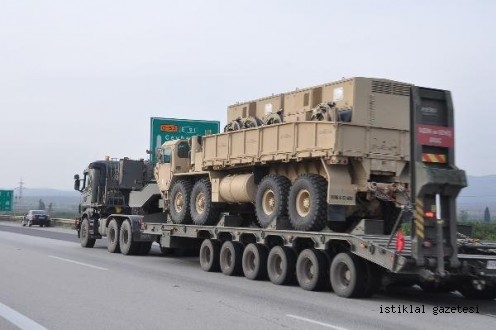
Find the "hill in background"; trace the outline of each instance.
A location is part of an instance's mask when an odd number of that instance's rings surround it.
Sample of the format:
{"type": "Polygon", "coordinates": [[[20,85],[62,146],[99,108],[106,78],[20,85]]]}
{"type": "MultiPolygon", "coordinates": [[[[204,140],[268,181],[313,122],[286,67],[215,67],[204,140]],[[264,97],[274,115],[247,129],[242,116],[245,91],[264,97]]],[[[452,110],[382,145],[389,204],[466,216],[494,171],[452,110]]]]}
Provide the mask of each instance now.
{"type": "Polygon", "coordinates": [[[45,188],[39,189],[24,188],[22,192],[22,199],[19,197],[20,193],[17,187],[14,191],[14,214],[24,214],[31,209],[38,209],[40,200],[45,204],[45,208],[48,209],[50,204],[52,204],[52,216],[57,217],[72,217],[77,214],[80,197],[80,193],[76,191],[69,191],[45,188]]]}
{"type": "Polygon", "coordinates": [[[473,219],[482,220],[484,217],[484,211],[487,206],[491,214],[491,218],[494,222],[496,219],[496,175],[490,175],[488,176],[468,176],[468,186],[461,191],[457,201],[457,207],[460,212],[463,211],[467,212],[469,219],[473,219]]]}
{"type": "MultiPolygon", "coordinates": [[[[496,221],[496,175],[490,175],[488,176],[468,176],[468,182],[469,186],[463,189],[458,198],[457,205],[459,212],[466,212],[469,219],[478,220],[483,220],[485,207],[488,207],[493,221],[496,221]]],[[[58,213],[71,214],[76,214],[78,208],[80,193],[76,191],[51,189],[37,189],[25,188],[23,191],[23,196],[21,208],[19,212],[37,208],[40,198],[45,204],[47,208],[50,203],[53,203],[53,210],[58,213]]],[[[15,204],[19,205],[18,197],[19,193],[19,189],[15,189],[15,195],[16,197],[15,204]]]]}

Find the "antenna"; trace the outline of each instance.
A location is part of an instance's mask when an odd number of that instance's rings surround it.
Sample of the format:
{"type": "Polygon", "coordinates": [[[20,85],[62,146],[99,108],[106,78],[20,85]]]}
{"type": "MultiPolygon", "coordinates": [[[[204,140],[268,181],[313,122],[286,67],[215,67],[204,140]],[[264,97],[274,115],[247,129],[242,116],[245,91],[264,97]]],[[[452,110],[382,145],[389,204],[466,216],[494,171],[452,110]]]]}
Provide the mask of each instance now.
{"type": "Polygon", "coordinates": [[[17,198],[18,206],[17,204],[18,210],[22,210],[23,203],[22,203],[24,184],[24,182],[21,176],[19,184],[19,193],[17,198]]]}

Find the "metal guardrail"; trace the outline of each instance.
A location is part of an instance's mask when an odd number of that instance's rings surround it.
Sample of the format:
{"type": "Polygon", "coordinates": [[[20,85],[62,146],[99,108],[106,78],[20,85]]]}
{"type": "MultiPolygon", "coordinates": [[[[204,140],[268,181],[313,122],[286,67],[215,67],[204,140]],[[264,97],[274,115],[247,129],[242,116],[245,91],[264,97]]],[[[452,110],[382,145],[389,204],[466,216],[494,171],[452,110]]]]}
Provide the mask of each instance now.
{"type": "MultiPolygon", "coordinates": [[[[54,226],[64,227],[68,227],[72,228],[74,224],[74,219],[56,218],[51,218],[51,225],[54,226]]],[[[0,221],[5,221],[20,222],[25,217],[23,216],[4,215],[0,215],[0,221]]]]}

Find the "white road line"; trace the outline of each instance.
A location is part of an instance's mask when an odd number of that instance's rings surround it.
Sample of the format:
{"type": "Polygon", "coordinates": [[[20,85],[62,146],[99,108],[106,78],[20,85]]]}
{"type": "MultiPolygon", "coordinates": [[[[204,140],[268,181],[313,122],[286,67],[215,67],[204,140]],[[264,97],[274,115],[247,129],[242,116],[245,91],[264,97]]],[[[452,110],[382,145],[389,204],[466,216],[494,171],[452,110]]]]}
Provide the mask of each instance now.
{"type": "Polygon", "coordinates": [[[107,270],[109,269],[84,263],[72,260],[59,257],[55,256],[49,255],[50,258],[52,258],[68,262],[84,266],[100,270],[107,270]]]}
{"type": "Polygon", "coordinates": [[[47,330],[46,328],[25,316],[5,305],[0,302],[0,315],[8,321],[21,329],[40,330],[47,330]]]}
{"type": "Polygon", "coordinates": [[[295,315],[290,314],[286,314],[287,318],[288,317],[315,324],[325,327],[337,330],[347,330],[347,328],[345,328],[322,322],[295,315]]]}

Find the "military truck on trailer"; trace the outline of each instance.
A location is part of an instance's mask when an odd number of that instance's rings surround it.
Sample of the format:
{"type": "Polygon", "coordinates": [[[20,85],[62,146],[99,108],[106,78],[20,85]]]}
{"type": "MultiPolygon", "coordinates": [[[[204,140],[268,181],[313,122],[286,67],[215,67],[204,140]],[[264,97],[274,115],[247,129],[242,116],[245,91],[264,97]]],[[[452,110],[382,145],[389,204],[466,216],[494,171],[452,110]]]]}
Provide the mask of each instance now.
{"type": "Polygon", "coordinates": [[[461,245],[457,239],[456,196],[466,184],[465,174],[454,165],[453,109],[449,91],[424,88],[385,79],[353,78],[235,105],[228,107],[228,123],[223,134],[165,142],[159,150],[154,175],[166,221],[158,222],[143,221],[140,234],[155,238],[164,249],[171,249],[200,246],[200,266],[207,271],[219,270],[228,275],[243,274],[250,279],[268,278],[275,284],[286,284],[296,279],[305,290],[319,290],[330,284],[338,295],[346,297],[368,296],[378,289],[380,281],[408,280],[421,284],[425,290],[459,290],[467,297],[494,298],[496,294],[496,258],[493,245],[472,242],[461,245]],[[411,224],[412,237],[404,237],[399,229],[403,220],[411,224]]]}

